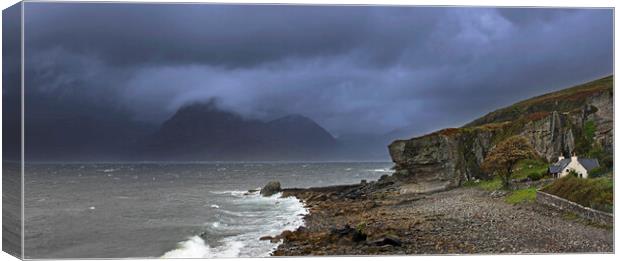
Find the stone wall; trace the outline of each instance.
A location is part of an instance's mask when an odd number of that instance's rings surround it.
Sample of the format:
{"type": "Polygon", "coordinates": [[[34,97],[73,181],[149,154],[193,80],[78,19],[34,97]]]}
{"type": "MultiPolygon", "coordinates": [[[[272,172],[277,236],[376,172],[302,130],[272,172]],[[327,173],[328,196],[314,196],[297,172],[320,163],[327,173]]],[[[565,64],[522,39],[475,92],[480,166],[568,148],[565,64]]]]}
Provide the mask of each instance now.
{"type": "Polygon", "coordinates": [[[521,189],[525,189],[533,187],[540,188],[550,184],[554,182],[557,179],[550,178],[546,178],[536,181],[521,181],[521,182],[513,180],[511,183],[511,189],[516,190],[521,189]]]}
{"type": "Polygon", "coordinates": [[[597,223],[608,225],[613,225],[614,219],[613,214],[608,213],[586,207],[576,203],[557,196],[540,191],[537,191],[536,201],[541,204],[556,208],[562,210],[571,212],[581,217],[597,223]]]}

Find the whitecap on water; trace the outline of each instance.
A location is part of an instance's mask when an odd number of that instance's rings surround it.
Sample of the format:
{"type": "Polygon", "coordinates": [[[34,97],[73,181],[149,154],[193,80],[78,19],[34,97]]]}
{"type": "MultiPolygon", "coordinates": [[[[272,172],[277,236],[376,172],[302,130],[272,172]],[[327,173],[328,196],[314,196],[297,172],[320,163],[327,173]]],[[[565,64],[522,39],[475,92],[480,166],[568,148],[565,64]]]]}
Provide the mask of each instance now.
{"type": "Polygon", "coordinates": [[[237,257],[241,251],[244,246],[242,242],[230,242],[221,246],[215,248],[211,248],[200,236],[194,236],[186,241],[179,243],[178,248],[170,251],[164,254],[161,258],[204,258],[227,257],[237,257]]]}
{"type": "Polygon", "coordinates": [[[213,194],[220,195],[227,194],[236,197],[241,197],[253,194],[258,194],[256,193],[251,193],[247,191],[211,191],[209,192],[213,194]]]}
{"type": "Polygon", "coordinates": [[[391,169],[387,168],[383,169],[373,169],[369,171],[376,172],[383,172],[390,173],[395,172],[391,169]]]}
{"type": "Polygon", "coordinates": [[[192,236],[187,240],[179,243],[177,248],[164,254],[162,258],[201,258],[224,257],[251,257],[268,256],[276,248],[279,243],[273,243],[259,240],[260,237],[267,235],[276,235],[285,230],[294,230],[304,224],[303,217],[307,212],[302,203],[294,197],[281,198],[281,192],[270,197],[262,197],[258,193],[248,194],[244,191],[220,191],[211,193],[220,194],[227,194],[233,196],[231,203],[238,209],[243,211],[234,211],[226,210],[221,207],[217,210],[225,215],[220,216],[220,220],[225,222],[216,221],[211,223],[202,236],[192,236]],[[211,235],[220,239],[211,247],[203,238],[211,235]],[[245,194],[242,198],[236,198],[240,193],[245,194]]]}

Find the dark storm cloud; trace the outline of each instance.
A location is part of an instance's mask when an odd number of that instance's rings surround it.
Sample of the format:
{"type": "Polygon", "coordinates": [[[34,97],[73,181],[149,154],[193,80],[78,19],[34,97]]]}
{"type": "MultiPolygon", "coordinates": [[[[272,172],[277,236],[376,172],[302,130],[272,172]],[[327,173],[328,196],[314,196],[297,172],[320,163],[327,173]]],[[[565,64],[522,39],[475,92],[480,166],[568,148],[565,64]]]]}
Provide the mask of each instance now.
{"type": "Polygon", "coordinates": [[[219,96],[223,107],[251,117],[271,118],[291,113],[306,114],[335,134],[354,133],[384,133],[395,129],[417,134],[443,127],[459,125],[496,108],[524,98],[610,74],[612,70],[612,10],[529,9],[283,6],[98,4],[65,4],[27,3],[26,10],[27,77],[32,78],[32,91],[79,97],[106,97],[105,104],[128,111],[136,119],[157,122],[169,117],[178,107],[188,102],[219,96]]]}
{"type": "Polygon", "coordinates": [[[370,54],[380,62],[395,56],[394,52],[414,43],[415,37],[420,43],[436,20],[441,19],[442,10],[434,9],[361,8],[354,7],[268,6],[179,5],[103,4],[39,4],[28,4],[27,10],[29,19],[26,23],[29,43],[34,48],[42,48],[60,46],[83,53],[94,52],[100,54],[102,59],[116,65],[155,63],[196,63],[235,66],[250,66],[291,56],[306,57],[330,55],[341,53],[363,46],[375,50],[370,54]]]}

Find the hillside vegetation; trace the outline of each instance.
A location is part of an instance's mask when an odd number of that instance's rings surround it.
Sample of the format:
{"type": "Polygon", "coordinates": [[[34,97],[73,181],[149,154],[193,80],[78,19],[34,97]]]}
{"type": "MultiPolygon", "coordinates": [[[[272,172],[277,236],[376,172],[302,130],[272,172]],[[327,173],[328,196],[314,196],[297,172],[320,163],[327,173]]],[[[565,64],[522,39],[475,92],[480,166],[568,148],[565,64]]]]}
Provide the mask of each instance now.
{"type": "Polygon", "coordinates": [[[604,78],[558,91],[549,93],[524,100],[507,107],[499,109],[490,113],[467,124],[463,127],[470,127],[479,126],[491,123],[499,123],[507,121],[511,121],[522,118],[529,118],[529,120],[535,120],[543,118],[551,111],[569,112],[578,109],[586,104],[586,99],[596,93],[606,91],[613,91],[613,76],[609,76],[604,78]]]}
{"type": "Polygon", "coordinates": [[[577,203],[584,206],[608,212],[613,212],[613,179],[609,178],[605,178],[583,179],[567,175],[542,189],[542,191],[558,196],[577,203]]]}

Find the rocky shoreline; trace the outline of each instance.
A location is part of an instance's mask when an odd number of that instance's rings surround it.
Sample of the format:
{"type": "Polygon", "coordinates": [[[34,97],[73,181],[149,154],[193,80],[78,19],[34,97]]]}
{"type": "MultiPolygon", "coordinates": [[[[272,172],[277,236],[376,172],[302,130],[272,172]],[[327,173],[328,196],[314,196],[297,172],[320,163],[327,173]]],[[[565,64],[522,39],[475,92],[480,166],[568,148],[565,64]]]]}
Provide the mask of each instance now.
{"type": "Polygon", "coordinates": [[[310,213],[304,217],[306,225],[294,231],[285,231],[276,236],[264,236],[261,240],[283,241],[271,255],[276,256],[323,255],[377,255],[507,253],[540,253],[613,252],[613,228],[597,226],[535,203],[512,205],[505,202],[503,196],[473,187],[464,187],[428,194],[419,194],[408,192],[407,185],[390,176],[385,176],[378,181],[353,185],[300,189],[283,189],[283,197],[294,196],[303,201],[310,213]]]}

